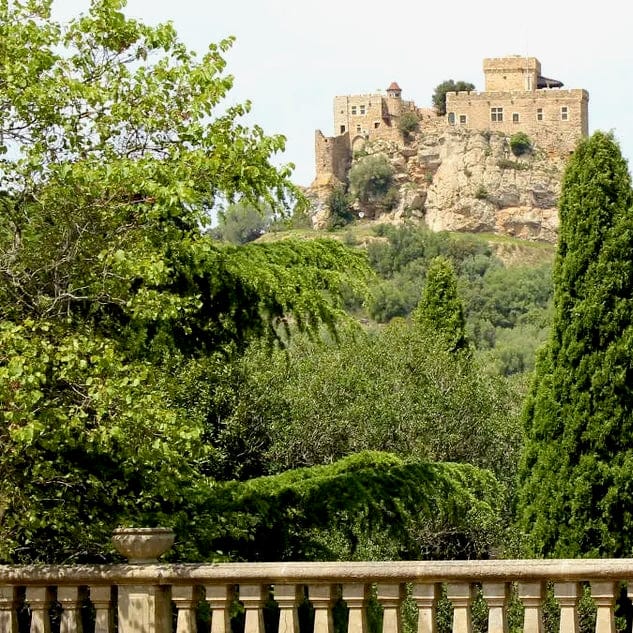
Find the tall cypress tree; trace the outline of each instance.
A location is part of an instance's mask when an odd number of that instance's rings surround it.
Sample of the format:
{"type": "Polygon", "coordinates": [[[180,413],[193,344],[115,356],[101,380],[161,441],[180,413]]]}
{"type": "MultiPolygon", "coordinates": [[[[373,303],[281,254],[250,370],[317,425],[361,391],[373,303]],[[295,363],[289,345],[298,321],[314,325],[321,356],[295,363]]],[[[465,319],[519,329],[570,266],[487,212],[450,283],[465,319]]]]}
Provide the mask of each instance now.
{"type": "Polygon", "coordinates": [[[554,269],[554,321],[550,340],[537,361],[535,379],[525,407],[526,445],[521,467],[518,509],[519,527],[527,534],[533,555],[566,557],[630,555],[633,545],[633,195],[627,165],[612,135],[598,132],[581,143],[569,162],[562,183],[560,206],[560,237],[554,269]]]}
{"type": "Polygon", "coordinates": [[[433,259],[427,271],[426,282],[421,300],[413,313],[413,320],[423,327],[435,332],[445,339],[449,351],[457,351],[469,349],[469,344],[466,334],[463,307],[457,288],[457,279],[453,265],[447,258],[440,256],[433,259]]]}

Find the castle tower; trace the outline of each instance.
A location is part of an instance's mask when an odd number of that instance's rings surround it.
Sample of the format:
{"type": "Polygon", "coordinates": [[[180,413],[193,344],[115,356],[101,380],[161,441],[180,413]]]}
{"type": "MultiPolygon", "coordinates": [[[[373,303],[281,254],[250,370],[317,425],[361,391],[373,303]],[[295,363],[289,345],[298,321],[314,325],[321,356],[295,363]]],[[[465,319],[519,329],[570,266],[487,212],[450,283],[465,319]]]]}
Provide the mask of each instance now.
{"type": "Polygon", "coordinates": [[[402,91],[398,84],[394,80],[386,90],[387,94],[386,104],[389,117],[399,117],[402,112],[402,99],[401,97],[402,91]]]}
{"type": "Polygon", "coordinates": [[[401,95],[402,91],[398,84],[394,80],[386,90],[388,97],[397,99],[401,99],[401,95]]]}
{"type": "Polygon", "coordinates": [[[537,58],[516,55],[502,58],[488,58],[483,60],[483,67],[485,78],[485,92],[537,91],[541,71],[541,65],[537,58]]]}

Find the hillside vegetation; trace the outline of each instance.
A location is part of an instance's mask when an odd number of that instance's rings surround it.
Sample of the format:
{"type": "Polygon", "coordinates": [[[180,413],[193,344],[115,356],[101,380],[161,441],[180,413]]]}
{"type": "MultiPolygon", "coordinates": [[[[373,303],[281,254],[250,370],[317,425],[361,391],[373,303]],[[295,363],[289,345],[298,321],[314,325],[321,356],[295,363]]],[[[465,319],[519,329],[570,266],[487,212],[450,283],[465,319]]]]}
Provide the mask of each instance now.
{"type": "MultiPolygon", "coordinates": [[[[397,226],[367,222],[351,224],[325,234],[365,253],[375,274],[368,296],[347,295],[346,304],[348,311],[368,327],[387,323],[395,317],[408,317],[422,296],[428,265],[438,254],[450,258],[456,270],[460,295],[463,301],[469,336],[490,371],[506,375],[521,374],[533,369],[535,350],[545,340],[550,316],[551,270],[556,247],[548,243],[526,241],[504,236],[450,232],[435,233],[415,224],[397,226]]],[[[296,237],[311,239],[324,235],[322,231],[290,228],[266,233],[258,241],[271,242],[296,237]]]]}
{"type": "MultiPolygon", "coordinates": [[[[299,229],[310,219],[301,205],[302,195],[290,180],[290,170],[273,164],[285,141],[242,123],[250,105],[223,106],[232,83],[223,56],[232,40],[213,45],[200,59],[184,47],[170,24],[149,27],[123,16],[123,0],[95,0],[86,14],[64,26],[53,21],[47,0],[34,0],[8,8],[0,117],[0,377],[0,560],[8,562],[103,562],[115,559],[108,540],[113,528],[123,525],[172,526],[178,535],[174,561],[488,557],[525,554],[625,555],[631,545],[630,440],[633,269],[630,177],[612,136],[597,134],[582,144],[567,170],[561,195],[561,237],[552,274],[553,247],[500,236],[502,212],[528,191],[532,209],[553,208],[551,192],[539,179],[525,192],[523,158],[500,163],[507,140],[493,136],[473,143],[473,158],[490,151],[479,171],[460,162],[467,200],[485,213],[467,235],[405,224],[350,224],[348,191],[330,192],[338,214],[327,233],[299,229]],[[504,186],[494,195],[477,187],[484,171],[504,186]],[[525,394],[536,356],[539,363],[525,409],[525,394]],[[210,217],[219,210],[219,225],[211,228],[210,217]]],[[[351,179],[353,196],[376,209],[401,204],[406,187],[396,171],[423,163],[432,170],[426,202],[410,198],[408,210],[432,212],[432,199],[443,192],[435,178],[451,161],[448,153],[435,165],[435,146],[410,162],[369,156],[351,179]]],[[[520,225],[542,237],[543,226],[529,218],[520,225]]],[[[456,136],[445,147],[470,140],[456,136]]]]}

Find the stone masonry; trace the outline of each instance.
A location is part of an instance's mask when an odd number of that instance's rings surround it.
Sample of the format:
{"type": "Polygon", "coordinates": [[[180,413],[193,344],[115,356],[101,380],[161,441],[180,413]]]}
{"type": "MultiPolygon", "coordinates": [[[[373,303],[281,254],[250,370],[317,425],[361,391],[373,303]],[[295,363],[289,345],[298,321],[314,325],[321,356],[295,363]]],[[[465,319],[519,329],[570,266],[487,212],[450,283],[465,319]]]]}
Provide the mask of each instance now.
{"type": "Polygon", "coordinates": [[[395,81],[382,93],[334,97],[334,117],[335,137],[326,137],[317,129],[315,137],[316,177],[313,186],[326,186],[345,181],[354,153],[362,149],[367,142],[378,140],[402,142],[402,135],[398,126],[399,119],[404,112],[415,112],[419,117],[421,134],[457,128],[499,132],[510,135],[519,131],[526,133],[539,147],[551,155],[562,156],[572,151],[580,138],[588,134],[588,92],[582,89],[561,90],[562,82],[541,76],[541,63],[536,58],[517,56],[484,59],[485,91],[447,93],[447,114],[442,117],[427,109],[419,108],[411,101],[402,100],[402,91],[395,81]]]}
{"type": "Polygon", "coordinates": [[[447,93],[446,108],[446,125],[451,126],[460,126],[468,129],[497,131],[510,135],[519,131],[526,133],[539,147],[552,154],[566,154],[572,152],[579,139],[588,134],[588,92],[582,89],[561,90],[562,82],[542,77],[540,61],[532,57],[512,57],[484,59],[485,92],[471,92],[447,93]]]}

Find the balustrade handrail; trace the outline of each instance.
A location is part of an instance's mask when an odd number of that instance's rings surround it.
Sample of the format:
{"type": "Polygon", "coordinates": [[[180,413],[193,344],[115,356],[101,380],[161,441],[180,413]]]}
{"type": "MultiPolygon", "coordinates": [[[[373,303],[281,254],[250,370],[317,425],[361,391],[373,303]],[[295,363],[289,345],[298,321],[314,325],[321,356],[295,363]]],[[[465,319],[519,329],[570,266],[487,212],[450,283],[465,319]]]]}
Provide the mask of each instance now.
{"type": "Polygon", "coordinates": [[[447,582],[540,581],[573,582],[589,580],[633,580],[633,559],[512,559],[448,561],[296,562],[146,564],[80,565],[0,565],[0,585],[40,585],[44,583],[57,585],[124,584],[176,585],[180,584],[249,583],[271,584],[280,583],[308,584],[315,583],[382,582],[447,582]]]}
{"type": "Polygon", "coordinates": [[[417,633],[436,633],[438,600],[448,600],[452,608],[452,633],[473,633],[473,603],[479,595],[488,609],[486,633],[509,633],[508,606],[511,600],[523,610],[523,633],[543,633],[545,621],[543,607],[548,590],[558,605],[559,620],[558,633],[580,633],[579,600],[589,590],[595,611],[595,633],[615,633],[615,603],[623,588],[631,594],[633,587],[633,559],[568,559],[333,562],[288,562],[164,564],[157,561],[173,544],[174,534],[167,528],[120,528],[113,535],[113,546],[130,561],[126,564],[98,565],[0,565],[0,633],[52,633],[54,620],[61,633],[82,633],[84,618],[96,633],[198,633],[198,608],[205,604],[210,619],[205,626],[209,633],[231,633],[231,613],[237,599],[243,607],[244,633],[266,633],[264,614],[272,599],[278,608],[278,633],[301,633],[298,616],[299,604],[308,601],[314,613],[314,633],[335,633],[333,612],[338,599],[346,604],[348,633],[368,633],[367,610],[370,598],[378,602],[383,612],[381,633],[403,633],[401,608],[405,599],[417,609],[417,633]]]}

